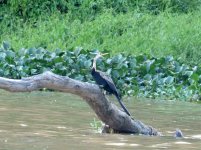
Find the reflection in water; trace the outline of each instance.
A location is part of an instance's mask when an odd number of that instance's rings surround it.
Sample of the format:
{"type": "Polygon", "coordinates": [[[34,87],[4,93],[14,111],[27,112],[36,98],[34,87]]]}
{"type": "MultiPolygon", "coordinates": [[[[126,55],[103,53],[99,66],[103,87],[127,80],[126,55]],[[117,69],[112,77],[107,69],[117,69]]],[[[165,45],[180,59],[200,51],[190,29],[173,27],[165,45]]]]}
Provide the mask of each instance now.
{"type": "Polygon", "coordinates": [[[114,146],[129,146],[134,147],[141,146],[139,144],[135,144],[123,143],[105,143],[105,145],[114,146]]]}
{"type": "Polygon", "coordinates": [[[197,139],[201,139],[201,134],[197,135],[192,135],[192,138],[197,139]]]}
{"type": "Polygon", "coordinates": [[[166,149],[171,146],[171,143],[163,143],[159,144],[155,144],[149,147],[156,148],[161,148],[166,149]]]}
{"type": "Polygon", "coordinates": [[[99,150],[106,149],[130,149],[134,148],[141,149],[182,149],[201,149],[201,112],[199,104],[187,103],[182,103],[169,101],[134,100],[130,98],[125,102],[134,117],[141,120],[145,123],[153,126],[161,131],[166,136],[160,137],[152,137],[132,135],[106,134],[100,134],[95,132],[90,126],[90,122],[92,122],[95,115],[86,103],[78,97],[67,94],[52,92],[15,93],[0,91],[0,150],[6,150],[11,149],[20,150],[24,149],[28,150],[51,149],[58,149],[62,150],[71,149],[80,149],[84,150],[93,149],[99,150]],[[184,134],[185,138],[181,139],[176,139],[173,137],[174,133],[177,128],[181,129],[184,134]]]}
{"type": "Polygon", "coordinates": [[[175,144],[181,144],[182,145],[191,144],[193,144],[188,142],[182,141],[177,141],[179,142],[175,142],[175,144]]]}

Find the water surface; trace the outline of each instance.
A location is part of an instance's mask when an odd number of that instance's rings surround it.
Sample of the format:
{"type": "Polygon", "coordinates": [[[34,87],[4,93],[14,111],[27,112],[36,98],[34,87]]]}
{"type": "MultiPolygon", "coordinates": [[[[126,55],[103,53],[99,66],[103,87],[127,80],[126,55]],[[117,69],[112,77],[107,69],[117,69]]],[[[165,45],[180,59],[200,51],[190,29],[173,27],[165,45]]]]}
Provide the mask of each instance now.
{"type": "MultiPolygon", "coordinates": [[[[76,96],[64,93],[52,92],[13,93],[2,91],[0,91],[0,150],[63,150],[84,150],[93,149],[100,150],[105,149],[109,150],[118,149],[175,149],[201,149],[201,111],[200,104],[196,104],[185,102],[163,101],[141,100],[133,98],[130,98],[124,101],[133,116],[141,121],[154,127],[165,135],[162,137],[152,137],[131,135],[107,134],[101,134],[96,132],[90,125],[90,124],[96,116],[86,103],[80,98],[76,96]],[[175,139],[173,135],[176,128],[180,128],[183,132],[185,136],[185,139],[175,139]]],[[[111,98],[113,102],[117,102],[115,100],[111,98]]]]}

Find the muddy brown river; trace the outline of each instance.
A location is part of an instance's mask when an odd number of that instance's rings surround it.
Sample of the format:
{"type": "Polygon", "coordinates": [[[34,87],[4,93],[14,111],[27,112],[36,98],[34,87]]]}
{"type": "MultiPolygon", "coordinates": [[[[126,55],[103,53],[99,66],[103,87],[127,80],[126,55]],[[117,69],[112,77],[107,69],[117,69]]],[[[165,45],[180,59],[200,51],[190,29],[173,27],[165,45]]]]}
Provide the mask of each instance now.
{"type": "MultiPolygon", "coordinates": [[[[99,150],[138,149],[142,150],[149,149],[157,150],[158,149],[176,149],[178,150],[193,149],[201,150],[201,105],[193,103],[158,100],[145,100],[128,97],[124,102],[133,116],[137,119],[158,129],[165,136],[159,137],[152,137],[140,135],[101,134],[91,127],[90,124],[94,119],[98,120],[96,116],[84,100],[76,96],[64,93],[54,92],[43,92],[21,93],[11,93],[0,90],[0,150],[87,150],[92,149],[99,150]],[[177,128],[181,129],[185,137],[184,139],[175,139],[173,136],[174,132],[177,128]]],[[[114,98],[110,97],[111,100],[117,104],[114,98]]]]}

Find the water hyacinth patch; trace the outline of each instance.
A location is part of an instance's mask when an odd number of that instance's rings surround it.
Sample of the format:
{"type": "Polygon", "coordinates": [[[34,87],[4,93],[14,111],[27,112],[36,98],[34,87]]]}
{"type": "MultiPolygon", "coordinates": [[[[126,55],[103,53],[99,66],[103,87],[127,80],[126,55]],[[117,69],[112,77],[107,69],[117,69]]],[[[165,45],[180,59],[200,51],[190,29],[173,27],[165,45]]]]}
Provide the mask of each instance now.
{"type": "MultiPolygon", "coordinates": [[[[117,87],[122,95],[130,95],[154,98],[172,99],[200,101],[201,97],[201,70],[200,66],[190,66],[182,63],[178,60],[174,59],[173,56],[169,56],[158,58],[144,54],[136,56],[120,53],[113,56],[105,55],[105,57],[97,61],[97,67],[98,69],[108,73],[113,79],[117,87]]],[[[51,52],[43,48],[33,48],[25,49],[23,48],[17,51],[13,50],[8,42],[4,42],[0,48],[0,76],[10,78],[18,79],[42,73],[45,71],[51,71],[57,74],[69,77],[78,80],[86,82],[94,82],[90,73],[93,59],[97,50],[86,50],[81,48],[77,48],[74,50],[62,51],[64,50],[57,49],[51,52]]]]}

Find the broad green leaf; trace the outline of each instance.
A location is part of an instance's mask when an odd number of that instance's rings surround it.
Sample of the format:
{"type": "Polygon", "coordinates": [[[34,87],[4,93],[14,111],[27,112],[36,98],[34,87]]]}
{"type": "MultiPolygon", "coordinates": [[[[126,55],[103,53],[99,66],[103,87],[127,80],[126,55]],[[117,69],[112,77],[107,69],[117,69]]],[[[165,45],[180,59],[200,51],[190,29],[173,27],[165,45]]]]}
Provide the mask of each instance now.
{"type": "Polygon", "coordinates": [[[6,53],[6,61],[11,64],[12,64],[16,63],[14,61],[15,53],[13,51],[7,50],[6,53]]]}
{"type": "Polygon", "coordinates": [[[83,81],[84,80],[84,76],[81,75],[77,75],[75,78],[75,80],[78,80],[83,81]]]}
{"type": "Polygon", "coordinates": [[[148,80],[148,81],[152,80],[152,76],[150,74],[146,74],[144,77],[144,80],[148,80]]]}
{"type": "Polygon", "coordinates": [[[176,73],[180,73],[183,69],[183,66],[177,66],[175,70],[176,73]]]}
{"type": "Polygon", "coordinates": [[[182,71],[184,72],[188,70],[189,68],[190,67],[184,64],[182,64],[182,71]]]}
{"type": "Polygon", "coordinates": [[[57,56],[55,52],[53,52],[50,54],[51,58],[51,59],[55,59],[57,56]]]}
{"type": "Polygon", "coordinates": [[[79,47],[75,49],[74,52],[75,56],[78,56],[80,53],[82,49],[83,51],[83,48],[79,47]]]}
{"type": "Polygon", "coordinates": [[[4,75],[4,70],[0,68],[0,76],[4,75]]]}
{"type": "Polygon", "coordinates": [[[106,61],[107,64],[111,64],[112,63],[112,59],[110,58],[109,57],[106,61]]]}
{"type": "Polygon", "coordinates": [[[31,74],[34,75],[37,71],[37,69],[31,69],[31,74]]]}
{"type": "Polygon", "coordinates": [[[11,47],[9,42],[7,41],[3,41],[3,46],[4,50],[9,50],[11,47]]]}
{"type": "Polygon", "coordinates": [[[133,69],[136,67],[136,59],[134,58],[132,59],[130,59],[129,64],[130,68],[133,69]]]}
{"type": "Polygon", "coordinates": [[[112,69],[110,68],[105,72],[109,75],[110,75],[112,71],[112,69]]]}
{"type": "Polygon", "coordinates": [[[19,71],[22,71],[23,70],[23,66],[18,66],[15,68],[19,71]]]}
{"type": "Polygon", "coordinates": [[[195,73],[193,73],[191,77],[191,78],[197,82],[199,81],[199,75],[195,73]]]}
{"type": "Polygon", "coordinates": [[[21,48],[22,49],[18,50],[18,53],[16,53],[20,56],[23,56],[27,54],[27,49],[21,48]]]}
{"type": "Polygon", "coordinates": [[[0,61],[4,61],[6,56],[6,53],[4,52],[0,52],[0,61]]]}
{"type": "Polygon", "coordinates": [[[4,72],[4,76],[8,76],[10,74],[10,70],[5,70],[4,72]]]}
{"type": "Polygon", "coordinates": [[[35,48],[29,48],[27,51],[28,54],[31,55],[35,54],[35,53],[37,49],[35,48]]]}
{"type": "Polygon", "coordinates": [[[194,80],[189,78],[188,80],[190,84],[191,85],[192,85],[196,82],[194,80]]]}
{"type": "Polygon", "coordinates": [[[146,63],[146,71],[149,72],[152,64],[156,61],[154,60],[147,60],[146,63]]]}
{"type": "Polygon", "coordinates": [[[191,77],[193,75],[193,71],[187,71],[183,72],[183,75],[185,75],[189,77],[191,77]]]}
{"type": "Polygon", "coordinates": [[[117,70],[113,70],[112,72],[112,76],[117,79],[118,78],[120,77],[118,71],[117,70]]]}
{"type": "Polygon", "coordinates": [[[91,64],[92,64],[91,60],[87,60],[89,61],[85,61],[84,64],[85,68],[90,68],[91,64]]]}
{"type": "Polygon", "coordinates": [[[173,61],[174,57],[173,59],[173,56],[168,56],[165,58],[167,62],[169,62],[173,61]]]}
{"type": "Polygon", "coordinates": [[[147,57],[144,55],[139,55],[137,56],[136,57],[137,63],[141,63],[147,60],[147,57]]]}
{"type": "Polygon", "coordinates": [[[170,76],[168,76],[165,80],[166,83],[168,84],[172,84],[174,80],[174,77],[170,76]]]}

